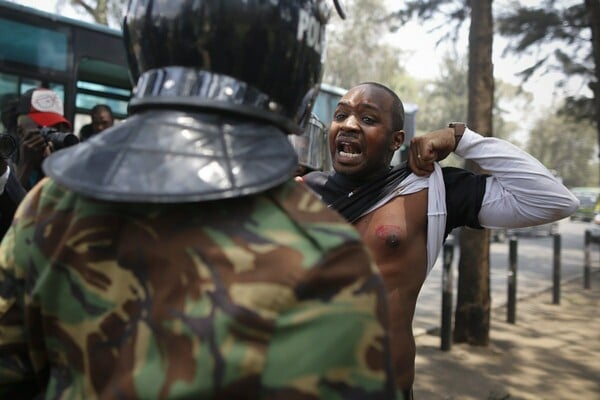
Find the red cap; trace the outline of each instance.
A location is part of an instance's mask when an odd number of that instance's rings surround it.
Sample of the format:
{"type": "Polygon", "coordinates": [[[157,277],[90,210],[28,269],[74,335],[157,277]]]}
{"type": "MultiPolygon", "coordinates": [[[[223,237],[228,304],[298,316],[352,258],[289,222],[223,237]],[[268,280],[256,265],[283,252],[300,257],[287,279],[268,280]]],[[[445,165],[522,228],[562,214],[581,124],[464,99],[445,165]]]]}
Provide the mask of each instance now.
{"type": "Polygon", "coordinates": [[[27,115],[39,126],[45,127],[48,126],[54,126],[60,123],[65,123],[71,128],[71,124],[63,115],[64,113],[63,104],[58,95],[53,90],[42,88],[37,88],[29,90],[22,95],[19,102],[18,115],[27,115]]]}

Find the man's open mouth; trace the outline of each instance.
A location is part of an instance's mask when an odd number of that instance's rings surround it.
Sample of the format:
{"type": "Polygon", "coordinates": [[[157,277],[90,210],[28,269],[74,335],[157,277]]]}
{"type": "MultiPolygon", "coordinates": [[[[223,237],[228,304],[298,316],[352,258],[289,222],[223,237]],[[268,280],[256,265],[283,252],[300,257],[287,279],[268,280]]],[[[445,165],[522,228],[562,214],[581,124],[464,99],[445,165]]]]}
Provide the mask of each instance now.
{"type": "Polygon", "coordinates": [[[361,156],[362,152],[360,146],[356,143],[349,142],[345,141],[338,141],[336,148],[337,152],[340,157],[349,158],[357,158],[361,156]]]}

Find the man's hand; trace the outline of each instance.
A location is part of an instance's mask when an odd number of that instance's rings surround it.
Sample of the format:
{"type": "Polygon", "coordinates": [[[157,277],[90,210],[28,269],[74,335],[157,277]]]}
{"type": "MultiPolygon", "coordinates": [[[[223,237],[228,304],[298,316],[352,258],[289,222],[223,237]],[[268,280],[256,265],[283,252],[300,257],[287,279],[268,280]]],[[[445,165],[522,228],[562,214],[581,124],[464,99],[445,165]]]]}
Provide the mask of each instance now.
{"type": "Polygon", "coordinates": [[[411,169],[415,175],[422,176],[426,176],[432,173],[434,169],[434,162],[443,160],[455,149],[455,142],[454,129],[450,128],[445,128],[439,130],[433,131],[421,136],[415,137],[411,140],[409,152],[408,163],[411,169]]]}
{"type": "Polygon", "coordinates": [[[24,141],[22,143],[21,148],[22,162],[36,168],[40,166],[44,158],[45,158],[53,151],[51,143],[47,143],[45,139],[37,132],[28,134],[24,141]]]}
{"type": "Polygon", "coordinates": [[[53,147],[52,143],[47,143],[46,141],[36,130],[27,134],[21,145],[19,162],[16,167],[16,174],[22,186],[28,189],[29,185],[29,177],[33,170],[41,168],[44,159],[53,152],[53,147]]]}

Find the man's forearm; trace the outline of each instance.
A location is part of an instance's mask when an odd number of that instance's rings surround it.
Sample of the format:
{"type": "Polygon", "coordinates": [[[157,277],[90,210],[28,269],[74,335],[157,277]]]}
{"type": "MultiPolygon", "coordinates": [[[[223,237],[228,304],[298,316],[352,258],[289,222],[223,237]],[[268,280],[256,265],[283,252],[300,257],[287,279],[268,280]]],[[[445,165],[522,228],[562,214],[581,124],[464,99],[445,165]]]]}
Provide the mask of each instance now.
{"type": "Polygon", "coordinates": [[[488,173],[493,176],[486,181],[486,190],[479,216],[481,226],[492,227],[518,227],[535,225],[555,221],[566,217],[573,213],[578,205],[578,200],[551,172],[532,156],[507,141],[495,138],[483,137],[467,128],[456,149],[455,153],[462,157],[473,161],[488,173]]]}

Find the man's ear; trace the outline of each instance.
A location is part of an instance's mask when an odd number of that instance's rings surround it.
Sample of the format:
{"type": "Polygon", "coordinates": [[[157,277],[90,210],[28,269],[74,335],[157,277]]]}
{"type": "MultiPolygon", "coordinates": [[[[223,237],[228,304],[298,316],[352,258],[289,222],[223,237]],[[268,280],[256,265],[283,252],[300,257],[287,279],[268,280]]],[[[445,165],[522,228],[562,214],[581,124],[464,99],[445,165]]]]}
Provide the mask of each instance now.
{"type": "Polygon", "coordinates": [[[394,150],[398,150],[402,145],[404,141],[405,136],[405,132],[402,130],[397,130],[399,131],[394,131],[392,134],[392,146],[394,150]]]}

